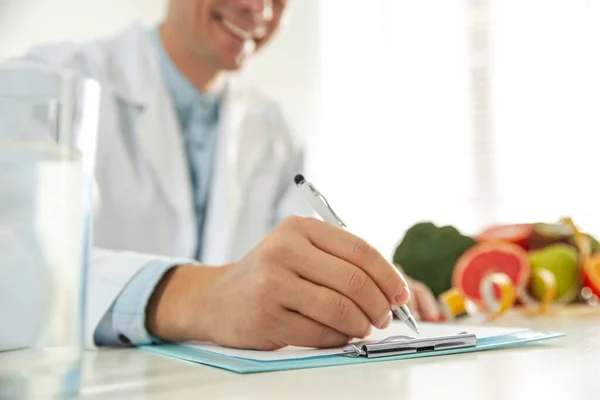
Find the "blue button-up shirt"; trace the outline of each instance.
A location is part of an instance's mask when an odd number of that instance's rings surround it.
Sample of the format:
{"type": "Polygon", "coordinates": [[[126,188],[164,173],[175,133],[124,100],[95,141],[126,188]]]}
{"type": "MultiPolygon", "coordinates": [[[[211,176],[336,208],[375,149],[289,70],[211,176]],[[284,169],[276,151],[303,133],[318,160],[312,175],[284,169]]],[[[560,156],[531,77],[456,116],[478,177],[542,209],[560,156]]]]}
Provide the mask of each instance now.
{"type": "Polygon", "coordinates": [[[161,61],[162,70],[177,113],[184,142],[188,160],[196,214],[198,225],[198,247],[196,258],[201,260],[201,244],[203,239],[204,223],[209,190],[216,151],[217,126],[221,93],[207,94],[200,93],[179,71],[169,57],[161,43],[158,31],[153,31],[152,36],[161,61]]]}
{"type": "MultiPolygon", "coordinates": [[[[185,147],[189,168],[198,228],[198,245],[196,255],[197,260],[202,260],[201,250],[204,232],[204,225],[216,149],[221,93],[209,94],[200,93],[180,72],[169,57],[162,44],[158,30],[152,30],[150,34],[158,56],[165,81],[173,101],[174,108],[177,114],[185,147]]],[[[145,265],[127,285],[102,320],[95,332],[95,341],[97,345],[117,345],[129,342],[137,345],[153,343],[153,339],[148,333],[145,327],[145,309],[150,296],[163,275],[175,265],[158,260],[145,265]]]]}

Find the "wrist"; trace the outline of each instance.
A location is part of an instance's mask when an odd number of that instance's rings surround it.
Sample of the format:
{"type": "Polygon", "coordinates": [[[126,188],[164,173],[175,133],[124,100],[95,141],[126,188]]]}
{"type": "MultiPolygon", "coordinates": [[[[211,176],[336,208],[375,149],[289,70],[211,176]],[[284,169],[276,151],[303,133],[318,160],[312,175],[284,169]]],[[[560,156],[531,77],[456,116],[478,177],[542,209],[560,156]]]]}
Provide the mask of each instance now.
{"type": "Polygon", "coordinates": [[[197,265],[181,265],[173,268],[166,273],[156,287],[148,303],[146,311],[146,327],[149,333],[162,340],[169,341],[210,340],[210,310],[206,306],[208,293],[215,280],[225,271],[226,267],[208,267],[197,265]]]}

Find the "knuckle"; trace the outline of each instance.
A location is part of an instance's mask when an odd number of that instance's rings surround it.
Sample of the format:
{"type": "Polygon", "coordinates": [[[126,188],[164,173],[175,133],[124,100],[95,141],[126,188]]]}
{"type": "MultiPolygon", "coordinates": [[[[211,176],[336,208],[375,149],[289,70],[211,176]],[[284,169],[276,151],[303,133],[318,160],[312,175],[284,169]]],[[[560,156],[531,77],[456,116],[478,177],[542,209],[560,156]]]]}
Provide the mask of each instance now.
{"type": "Polygon", "coordinates": [[[353,272],[352,272],[348,281],[348,289],[350,297],[355,297],[363,293],[369,279],[370,279],[367,274],[358,268],[354,268],[353,272]]]}
{"type": "Polygon", "coordinates": [[[351,304],[349,300],[342,296],[338,296],[336,300],[335,299],[335,304],[333,308],[333,314],[336,321],[339,322],[343,321],[347,318],[350,311],[351,304]]]}
{"type": "Polygon", "coordinates": [[[259,250],[259,255],[262,266],[268,265],[272,263],[275,263],[283,258],[287,250],[286,248],[286,244],[284,241],[277,238],[272,238],[263,243],[259,250]]]}
{"type": "Polygon", "coordinates": [[[383,283],[384,287],[388,287],[396,282],[398,276],[396,272],[393,268],[390,268],[383,281],[383,283]]]}
{"type": "Polygon", "coordinates": [[[286,227],[288,227],[292,229],[297,229],[301,227],[305,222],[305,218],[300,216],[294,215],[289,215],[283,220],[282,225],[286,227]]]}
{"type": "Polygon", "coordinates": [[[271,280],[269,274],[261,272],[262,273],[257,274],[256,278],[255,279],[255,285],[256,291],[260,298],[264,297],[269,291],[270,284],[271,280]]]}
{"type": "Polygon", "coordinates": [[[277,277],[275,273],[267,269],[263,269],[257,273],[254,280],[254,284],[255,292],[258,298],[261,303],[268,303],[268,299],[273,295],[275,289],[279,286],[277,277]]]}
{"type": "Polygon", "coordinates": [[[369,259],[373,255],[374,251],[373,247],[368,243],[364,240],[360,238],[355,238],[352,243],[352,249],[351,249],[354,259],[358,264],[369,259]]]}

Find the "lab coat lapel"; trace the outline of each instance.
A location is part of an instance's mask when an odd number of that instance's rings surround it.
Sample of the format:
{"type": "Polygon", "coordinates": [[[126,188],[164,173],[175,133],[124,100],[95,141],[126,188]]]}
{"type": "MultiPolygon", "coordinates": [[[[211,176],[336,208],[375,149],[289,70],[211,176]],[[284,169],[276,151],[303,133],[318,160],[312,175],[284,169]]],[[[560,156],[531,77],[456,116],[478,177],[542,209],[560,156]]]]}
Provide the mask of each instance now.
{"type": "Polygon", "coordinates": [[[157,95],[149,102],[146,110],[142,111],[137,124],[137,130],[145,159],[166,202],[171,206],[174,216],[174,223],[187,234],[181,236],[187,243],[179,243],[182,248],[189,250],[189,257],[193,256],[196,250],[197,238],[196,219],[191,188],[189,169],[179,126],[168,94],[157,89],[157,95]]]}
{"type": "Polygon", "coordinates": [[[186,250],[190,257],[194,256],[197,244],[197,231],[189,169],[179,125],[170,95],[165,85],[157,55],[145,30],[135,27],[126,33],[115,51],[116,55],[115,84],[112,88],[121,100],[141,110],[134,122],[135,138],[142,150],[143,159],[148,169],[148,176],[154,179],[165,201],[173,211],[173,223],[183,234],[179,236],[186,242],[180,243],[179,247],[186,250]]]}
{"type": "Polygon", "coordinates": [[[252,102],[244,88],[235,78],[231,78],[228,85],[221,110],[218,152],[214,175],[203,247],[203,261],[210,265],[217,265],[233,261],[237,253],[236,246],[239,242],[237,235],[243,203],[251,193],[248,186],[251,182],[251,178],[256,171],[256,166],[260,161],[267,143],[264,140],[257,142],[251,137],[254,125],[249,118],[253,116],[252,107],[252,102]]]}
{"type": "Polygon", "coordinates": [[[209,201],[207,209],[207,214],[202,252],[202,260],[204,264],[217,266],[231,261],[231,253],[236,222],[238,218],[239,198],[237,170],[238,164],[238,154],[239,116],[241,108],[233,105],[235,101],[235,95],[230,85],[227,86],[220,112],[217,150],[209,201]]]}

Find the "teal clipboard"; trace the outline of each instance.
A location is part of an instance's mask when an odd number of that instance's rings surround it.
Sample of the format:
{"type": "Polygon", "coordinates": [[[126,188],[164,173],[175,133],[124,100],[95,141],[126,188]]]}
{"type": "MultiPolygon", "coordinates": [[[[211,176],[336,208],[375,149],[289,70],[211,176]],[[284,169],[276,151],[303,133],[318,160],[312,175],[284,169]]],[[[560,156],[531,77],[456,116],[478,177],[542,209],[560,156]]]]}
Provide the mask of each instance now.
{"type": "Polygon", "coordinates": [[[539,341],[552,339],[565,336],[563,333],[556,333],[532,331],[520,331],[512,334],[490,337],[479,339],[477,345],[463,348],[431,351],[377,358],[349,357],[341,354],[283,360],[263,361],[229,356],[188,346],[184,344],[164,344],[140,347],[143,349],[158,354],[223,369],[241,374],[278,371],[359,364],[375,362],[384,362],[426,357],[475,352],[517,346],[539,341]]]}

